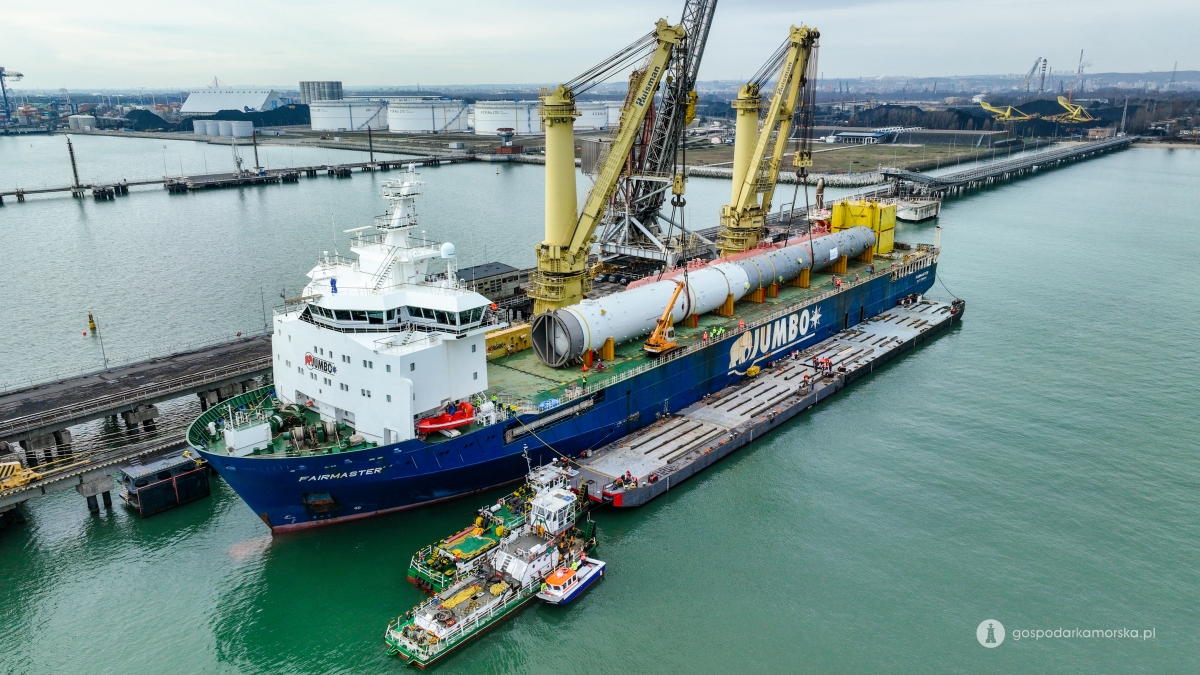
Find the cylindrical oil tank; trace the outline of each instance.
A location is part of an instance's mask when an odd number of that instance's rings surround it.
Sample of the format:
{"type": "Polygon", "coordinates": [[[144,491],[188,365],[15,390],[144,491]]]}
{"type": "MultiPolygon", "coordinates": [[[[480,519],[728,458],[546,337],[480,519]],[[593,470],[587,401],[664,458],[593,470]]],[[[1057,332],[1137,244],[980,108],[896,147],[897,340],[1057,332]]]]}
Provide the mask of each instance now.
{"type": "Polygon", "coordinates": [[[231,121],[231,135],[235,137],[249,137],[253,135],[254,129],[253,121],[244,120],[246,121],[231,121]]]}
{"type": "Polygon", "coordinates": [[[202,120],[194,123],[202,126],[205,135],[214,136],[219,135],[219,126],[217,121],[211,120],[202,120]]]}
{"type": "MultiPolygon", "coordinates": [[[[682,277],[652,283],[539,315],[534,319],[531,334],[534,349],[540,359],[551,367],[564,367],[577,362],[587,350],[599,350],[609,337],[619,344],[644,336],[653,330],[682,277]]],[[[686,292],[680,293],[672,310],[672,319],[678,323],[692,314],[709,313],[722,306],[730,296],[736,301],[759,289],[796,278],[804,268],[824,269],[841,257],[860,255],[875,243],[874,232],[862,226],[836,233],[738,260],[719,262],[688,273],[686,292]]]]}
{"type": "Polygon", "coordinates": [[[575,130],[598,130],[608,128],[608,112],[607,103],[603,102],[584,102],[582,103],[577,103],[576,107],[580,114],[575,123],[575,130]]]}
{"type": "Polygon", "coordinates": [[[315,131],[365,131],[369,129],[379,131],[388,129],[388,102],[383,100],[344,99],[335,101],[315,101],[309,105],[311,129],[315,131]]]}
{"type": "Polygon", "coordinates": [[[207,126],[204,121],[198,120],[193,120],[193,129],[195,135],[207,135],[207,126]]]}
{"type": "Polygon", "coordinates": [[[387,109],[387,125],[390,132],[397,133],[442,133],[466,131],[468,115],[466,104],[461,100],[423,98],[411,98],[389,99],[387,109]]]}
{"type": "Polygon", "coordinates": [[[232,121],[222,120],[217,121],[219,133],[220,136],[232,136],[232,121]]]}
{"type": "Polygon", "coordinates": [[[536,135],[544,133],[541,128],[537,101],[478,101],[474,108],[474,128],[477,135],[493,136],[498,134],[500,129],[513,129],[516,135],[536,135]]]}
{"type": "Polygon", "coordinates": [[[620,120],[620,116],[622,107],[620,103],[612,102],[606,102],[607,114],[607,123],[610,128],[615,128],[619,126],[620,120]]]}

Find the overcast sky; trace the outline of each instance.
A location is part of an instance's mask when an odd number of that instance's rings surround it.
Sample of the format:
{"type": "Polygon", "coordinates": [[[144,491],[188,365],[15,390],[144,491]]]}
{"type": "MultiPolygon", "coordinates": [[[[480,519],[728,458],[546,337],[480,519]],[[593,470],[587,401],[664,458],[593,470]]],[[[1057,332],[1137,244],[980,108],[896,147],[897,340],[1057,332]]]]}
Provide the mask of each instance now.
{"type": "MultiPolygon", "coordinates": [[[[199,88],[219,77],[223,84],[295,86],[299,80],[341,79],[347,86],[556,82],[572,77],[649,30],[659,16],[678,21],[682,0],[547,1],[465,0],[304,2],[204,0],[185,2],[25,0],[6,4],[0,24],[0,65],[27,75],[18,88],[199,88]]],[[[856,0],[799,2],[720,0],[700,75],[703,80],[750,77],[784,36],[790,23],[806,23],[821,30],[820,68],[828,78],[888,75],[936,76],[1026,72],[1037,56],[1046,56],[1055,70],[1074,71],[1081,47],[1092,72],[1170,70],[1177,60],[1180,70],[1200,69],[1200,43],[1194,35],[1200,23],[1200,3],[1195,0],[1148,0],[1138,3],[1084,0],[856,0]]]]}

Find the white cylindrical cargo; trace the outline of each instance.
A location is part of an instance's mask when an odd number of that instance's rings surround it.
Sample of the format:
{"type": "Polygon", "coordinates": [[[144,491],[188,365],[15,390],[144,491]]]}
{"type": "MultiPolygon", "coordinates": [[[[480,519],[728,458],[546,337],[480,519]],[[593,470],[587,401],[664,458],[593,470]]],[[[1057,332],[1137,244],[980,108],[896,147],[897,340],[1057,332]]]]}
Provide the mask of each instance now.
{"type": "Polygon", "coordinates": [[[253,121],[231,121],[231,135],[235,137],[249,137],[253,135],[254,129],[253,121]]]}
{"type": "MultiPolygon", "coordinates": [[[[720,262],[688,273],[687,288],[677,299],[671,315],[673,322],[679,322],[693,314],[706,314],[719,308],[732,296],[734,302],[759,289],[794,279],[806,268],[823,269],[844,256],[852,257],[860,255],[875,243],[874,231],[861,226],[781,248],[767,250],[762,254],[738,260],[720,262]]],[[[563,367],[576,362],[587,351],[600,349],[610,336],[617,345],[645,335],[653,330],[682,276],[675,279],[656,282],[535,316],[531,336],[535,351],[542,361],[554,367],[563,367]]]]}
{"type": "Polygon", "coordinates": [[[609,117],[607,103],[603,102],[586,102],[582,103],[577,103],[576,107],[580,114],[575,123],[574,128],[577,130],[598,130],[607,128],[609,117]]]}
{"type": "Polygon", "coordinates": [[[499,134],[501,129],[512,129],[515,135],[536,135],[544,133],[538,113],[538,101],[479,101],[474,106],[474,124],[475,134],[493,136],[499,134]]]}
{"type": "Polygon", "coordinates": [[[426,98],[412,98],[410,99],[390,99],[387,106],[387,126],[389,131],[395,133],[445,133],[466,131],[467,127],[468,112],[466,104],[461,100],[426,98]]]}
{"type": "Polygon", "coordinates": [[[207,126],[203,121],[197,120],[193,120],[193,129],[195,135],[206,135],[207,131],[207,126]]]}
{"type": "Polygon", "coordinates": [[[221,120],[217,121],[218,129],[218,135],[223,136],[232,136],[232,121],[221,120]]]}
{"type": "Polygon", "coordinates": [[[368,129],[380,131],[388,129],[388,103],[383,100],[368,100],[349,99],[336,101],[316,101],[310,104],[310,122],[312,131],[364,131],[368,129]]]}

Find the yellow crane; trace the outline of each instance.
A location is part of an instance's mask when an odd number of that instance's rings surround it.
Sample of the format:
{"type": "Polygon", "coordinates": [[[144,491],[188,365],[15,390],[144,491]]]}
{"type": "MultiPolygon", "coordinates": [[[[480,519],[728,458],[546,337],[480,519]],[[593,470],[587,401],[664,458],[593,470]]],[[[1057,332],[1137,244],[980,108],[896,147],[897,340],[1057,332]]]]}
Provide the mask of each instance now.
{"type": "Polygon", "coordinates": [[[989,112],[993,113],[993,118],[997,121],[1007,122],[1026,121],[1040,117],[1036,114],[1027,114],[1019,110],[1012,106],[996,107],[982,101],[979,103],[983,109],[989,112]]]}
{"type": "Polygon", "coordinates": [[[1063,123],[1078,122],[1085,122],[1094,121],[1096,118],[1089,113],[1082,105],[1074,104],[1069,98],[1062,96],[1058,96],[1057,101],[1067,111],[1058,115],[1045,118],[1049,120],[1063,123]]]}
{"type": "Polygon", "coordinates": [[[24,468],[20,462],[6,462],[0,464],[0,490],[6,490],[17,487],[20,487],[30,482],[41,479],[43,475],[28,469],[24,468]]]}
{"type": "Polygon", "coordinates": [[[672,311],[681,293],[685,287],[685,281],[676,281],[676,287],[662,315],[656,322],[656,326],[650,336],[643,345],[643,350],[649,354],[661,355],[679,347],[678,343],[674,341],[674,323],[672,315],[672,311]]]}
{"type": "MultiPolygon", "coordinates": [[[[741,88],[733,105],[737,113],[731,202],[722,208],[716,245],[722,257],[754,248],[764,227],[795,114],[808,112],[797,107],[812,106],[811,95],[801,102],[801,91],[815,91],[815,71],[819,32],[806,26],[791,26],[788,37],[750,82],[741,88]],[[761,132],[759,128],[759,117],[763,107],[759,88],[773,75],[779,75],[771,100],[766,106],[761,132]]],[[[812,165],[811,153],[806,146],[795,153],[793,165],[802,169],[812,165]]],[[[812,140],[801,138],[802,145],[812,140]]]]}
{"type": "Polygon", "coordinates": [[[546,145],[545,238],[536,248],[537,271],[530,275],[529,295],[535,299],[534,314],[578,303],[588,289],[587,264],[590,247],[630,152],[639,134],[675,47],[685,37],[684,29],[660,19],[652,32],[613,57],[575,79],[541,95],[539,113],[545,125],[546,145]],[[577,214],[573,130],[574,119],[580,115],[575,106],[575,96],[598,82],[601,77],[629,63],[631,59],[647,51],[649,55],[643,64],[631,75],[629,91],[621,111],[621,122],[581,213],[577,214]]]}

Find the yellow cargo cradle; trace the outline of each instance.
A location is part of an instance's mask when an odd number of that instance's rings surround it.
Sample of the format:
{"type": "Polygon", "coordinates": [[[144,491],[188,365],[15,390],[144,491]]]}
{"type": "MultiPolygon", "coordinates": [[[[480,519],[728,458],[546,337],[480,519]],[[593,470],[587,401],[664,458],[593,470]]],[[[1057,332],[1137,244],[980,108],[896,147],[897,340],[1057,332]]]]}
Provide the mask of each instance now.
{"type": "Polygon", "coordinates": [[[859,226],[866,226],[873,230],[876,236],[876,243],[871,252],[876,255],[889,253],[894,247],[894,234],[897,206],[893,204],[884,206],[874,201],[864,201],[852,202],[844,200],[833,205],[831,221],[831,232],[837,232],[859,226]]]}

